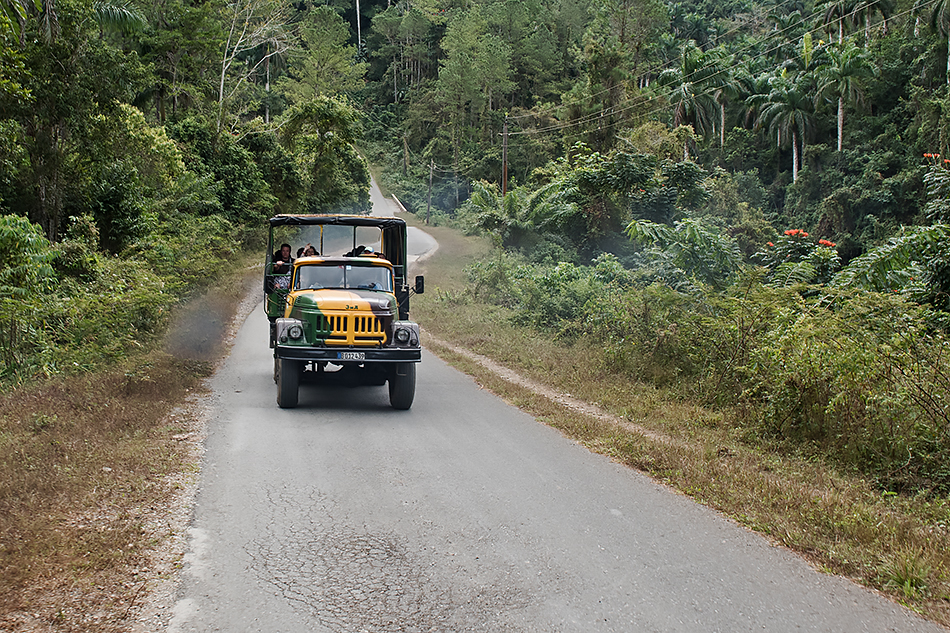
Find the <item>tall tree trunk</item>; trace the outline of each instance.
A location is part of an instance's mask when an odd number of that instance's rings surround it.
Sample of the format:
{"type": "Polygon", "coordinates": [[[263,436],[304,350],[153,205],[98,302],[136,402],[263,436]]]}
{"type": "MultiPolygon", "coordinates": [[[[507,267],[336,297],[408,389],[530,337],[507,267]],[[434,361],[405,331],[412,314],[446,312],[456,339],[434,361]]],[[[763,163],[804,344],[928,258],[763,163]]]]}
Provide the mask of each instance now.
{"type": "Polygon", "coordinates": [[[49,241],[57,241],[61,214],[63,206],[63,152],[62,143],[64,126],[58,123],[40,124],[32,130],[32,142],[28,150],[35,184],[36,199],[30,213],[30,220],[40,225],[49,241]]]}
{"type": "MultiPolygon", "coordinates": [[[[266,95],[265,102],[265,124],[268,124],[270,119],[269,97],[270,87],[270,60],[269,56],[265,62],[265,91],[266,95]]],[[[269,43],[267,46],[269,52],[269,43]]]]}
{"type": "Polygon", "coordinates": [[[838,145],[837,149],[840,153],[843,148],[843,124],[844,120],[843,101],[843,97],[839,95],[837,119],[838,145]]]}
{"type": "Polygon", "coordinates": [[[777,131],[776,135],[777,157],[777,165],[776,178],[780,177],[781,171],[781,132],[777,131]]]}
{"type": "Polygon", "coordinates": [[[793,182],[796,182],[798,177],[798,157],[797,132],[793,130],[792,135],[793,165],[793,182]]]}
{"type": "Polygon", "coordinates": [[[177,117],[178,109],[178,84],[177,80],[178,74],[178,64],[181,58],[176,56],[177,58],[173,61],[172,84],[172,107],[173,117],[177,117]]]}
{"type": "Polygon", "coordinates": [[[725,107],[724,103],[720,103],[720,141],[720,149],[724,148],[725,124],[725,107]]]}

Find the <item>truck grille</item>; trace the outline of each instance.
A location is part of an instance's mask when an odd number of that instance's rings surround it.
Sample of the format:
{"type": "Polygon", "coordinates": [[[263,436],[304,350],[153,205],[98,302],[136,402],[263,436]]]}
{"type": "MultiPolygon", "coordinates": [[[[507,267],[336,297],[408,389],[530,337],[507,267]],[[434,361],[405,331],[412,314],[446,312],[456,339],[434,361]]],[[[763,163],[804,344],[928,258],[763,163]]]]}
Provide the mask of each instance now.
{"type": "Polygon", "coordinates": [[[314,320],[315,338],[322,339],[329,344],[352,345],[376,345],[384,342],[386,337],[382,321],[375,316],[349,315],[318,315],[314,320]]]}

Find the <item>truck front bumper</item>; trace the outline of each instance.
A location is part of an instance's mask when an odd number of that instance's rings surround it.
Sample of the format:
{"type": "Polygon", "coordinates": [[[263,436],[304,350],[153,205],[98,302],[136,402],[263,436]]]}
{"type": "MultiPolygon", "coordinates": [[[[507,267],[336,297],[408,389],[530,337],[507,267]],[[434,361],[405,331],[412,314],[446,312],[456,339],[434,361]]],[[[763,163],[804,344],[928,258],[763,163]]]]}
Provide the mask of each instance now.
{"type": "Polygon", "coordinates": [[[311,361],[324,361],[336,364],[349,363],[390,363],[421,362],[421,348],[346,348],[289,346],[277,345],[275,349],[275,358],[290,360],[311,361]]]}

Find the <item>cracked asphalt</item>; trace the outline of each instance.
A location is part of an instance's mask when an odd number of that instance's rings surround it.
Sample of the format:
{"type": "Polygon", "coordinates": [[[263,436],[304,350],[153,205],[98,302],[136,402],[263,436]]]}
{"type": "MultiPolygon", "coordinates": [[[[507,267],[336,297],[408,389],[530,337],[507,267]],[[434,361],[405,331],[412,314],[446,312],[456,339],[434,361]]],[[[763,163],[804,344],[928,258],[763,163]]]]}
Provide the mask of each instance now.
{"type": "Polygon", "coordinates": [[[419,369],[416,401],[410,411],[392,410],[385,387],[326,387],[302,385],[298,409],[278,410],[264,315],[259,309],[248,318],[237,337],[231,355],[213,379],[212,411],[179,593],[168,631],[356,632],[467,631],[575,632],[625,631],[943,631],[902,608],[846,580],[818,573],[796,556],[639,474],[594,454],[479,388],[473,381],[426,352],[419,369]]]}
{"type": "Polygon", "coordinates": [[[467,586],[451,578],[464,571],[426,545],[418,546],[396,532],[375,530],[353,526],[350,521],[334,517],[339,508],[327,497],[314,491],[308,503],[300,505],[295,497],[280,494],[268,495],[267,508],[277,509],[268,532],[244,549],[248,559],[252,560],[260,582],[272,585],[280,596],[295,603],[296,609],[310,619],[333,631],[380,631],[385,632],[471,630],[471,622],[490,623],[500,631],[507,628],[503,622],[493,622],[492,613],[514,607],[512,600],[495,591],[494,586],[467,586]]]}

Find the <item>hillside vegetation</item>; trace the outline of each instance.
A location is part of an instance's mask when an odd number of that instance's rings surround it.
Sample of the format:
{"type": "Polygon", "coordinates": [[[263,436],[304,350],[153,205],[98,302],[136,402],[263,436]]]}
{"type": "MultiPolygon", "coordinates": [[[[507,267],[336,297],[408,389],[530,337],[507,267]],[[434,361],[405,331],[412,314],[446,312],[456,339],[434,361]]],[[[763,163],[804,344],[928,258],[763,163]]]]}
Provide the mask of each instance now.
{"type": "Polygon", "coordinates": [[[714,407],[735,407],[737,424],[759,439],[863,473],[884,491],[946,495],[950,486],[946,311],[948,307],[947,218],[950,155],[944,110],[950,88],[950,12],[943,2],[680,2],[631,0],[583,3],[484,2],[461,6],[396,3],[374,17],[367,37],[368,83],[357,95],[366,114],[367,146],[374,160],[386,166],[387,184],[415,213],[492,237],[497,252],[470,266],[470,288],[474,296],[509,310],[514,323],[566,342],[582,340],[597,347],[612,371],[714,407]]]}

